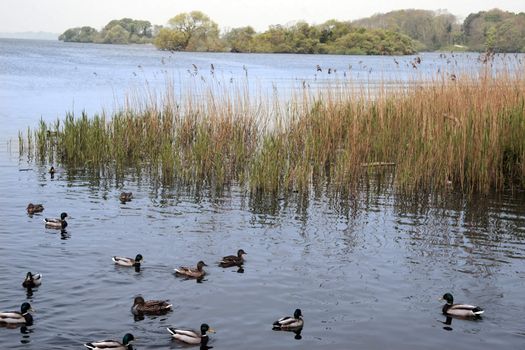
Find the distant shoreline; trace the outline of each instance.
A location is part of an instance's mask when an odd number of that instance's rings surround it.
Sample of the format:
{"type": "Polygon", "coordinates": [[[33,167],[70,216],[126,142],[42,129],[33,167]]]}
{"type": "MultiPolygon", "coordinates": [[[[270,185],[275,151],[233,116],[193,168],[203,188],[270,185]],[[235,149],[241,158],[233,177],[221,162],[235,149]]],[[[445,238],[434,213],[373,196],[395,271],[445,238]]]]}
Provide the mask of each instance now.
{"type": "Polygon", "coordinates": [[[57,41],[60,34],[56,33],[46,32],[0,32],[0,39],[13,39],[34,40],[38,40],[57,41]]]}

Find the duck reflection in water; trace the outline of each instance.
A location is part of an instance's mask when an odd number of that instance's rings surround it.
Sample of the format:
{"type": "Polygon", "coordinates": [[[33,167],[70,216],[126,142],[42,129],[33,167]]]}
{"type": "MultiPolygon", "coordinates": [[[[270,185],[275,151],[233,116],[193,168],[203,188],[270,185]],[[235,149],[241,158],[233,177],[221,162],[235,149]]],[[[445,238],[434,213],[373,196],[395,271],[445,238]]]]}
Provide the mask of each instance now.
{"type": "Polygon", "coordinates": [[[31,340],[30,339],[30,335],[33,331],[32,329],[26,326],[22,326],[21,328],[20,326],[20,332],[22,335],[20,341],[23,344],[29,344],[31,340]]]}
{"type": "Polygon", "coordinates": [[[72,237],[71,236],[67,231],[66,229],[61,229],[61,233],[60,231],[61,236],[61,240],[67,240],[72,237]]]}
{"type": "Polygon", "coordinates": [[[442,320],[442,322],[445,326],[444,325],[443,329],[448,331],[452,331],[454,329],[451,327],[452,321],[452,317],[448,316],[447,316],[445,321],[443,322],[442,320]]]}
{"type": "Polygon", "coordinates": [[[296,329],[278,329],[274,328],[273,330],[275,331],[279,331],[293,333],[294,335],[294,339],[299,340],[303,339],[302,338],[302,334],[303,327],[296,329]]]}

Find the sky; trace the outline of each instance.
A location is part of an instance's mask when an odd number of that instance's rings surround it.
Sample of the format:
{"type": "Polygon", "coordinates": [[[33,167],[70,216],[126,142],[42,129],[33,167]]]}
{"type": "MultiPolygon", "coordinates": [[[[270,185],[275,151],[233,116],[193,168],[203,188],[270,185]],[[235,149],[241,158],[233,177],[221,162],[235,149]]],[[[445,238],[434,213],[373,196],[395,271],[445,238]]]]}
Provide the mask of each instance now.
{"type": "Polygon", "coordinates": [[[514,12],[525,12],[525,0],[444,0],[438,1],[416,0],[382,0],[376,1],[320,0],[145,0],[0,0],[0,32],[43,32],[61,33],[70,27],[90,26],[100,29],[110,20],[128,17],[135,19],[149,20],[153,24],[166,24],[170,18],[182,12],[197,10],[204,12],[223,29],[250,25],[258,31],[266,30],[270,24],[288,24],[301,19],[313,24],[318,24],[330,19],[353,20],[393,10],[413,8],[432,10],[444,9],[462,18],[466,17],[469,13],[496,8],[514,12]]]}

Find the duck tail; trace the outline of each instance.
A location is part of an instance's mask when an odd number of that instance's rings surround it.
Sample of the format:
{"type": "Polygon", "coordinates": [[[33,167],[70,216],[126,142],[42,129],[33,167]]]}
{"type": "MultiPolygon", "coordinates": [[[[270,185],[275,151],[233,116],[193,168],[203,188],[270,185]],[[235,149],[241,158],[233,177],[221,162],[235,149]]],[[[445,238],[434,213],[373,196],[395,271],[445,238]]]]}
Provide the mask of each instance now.
{"type": "Polygon", "coordinates": [[[176,333],[175,329],[170,327],[168,327],[166,328],[169,333],[173,335],[177,334],[176,333]]]}
{"type": "Polygon", "coordinates": [[[475,314],[473,315],[479,316],[483,314],[484,312],[484,310],[478,307],[477,307],[471,311],[475,314]]]}

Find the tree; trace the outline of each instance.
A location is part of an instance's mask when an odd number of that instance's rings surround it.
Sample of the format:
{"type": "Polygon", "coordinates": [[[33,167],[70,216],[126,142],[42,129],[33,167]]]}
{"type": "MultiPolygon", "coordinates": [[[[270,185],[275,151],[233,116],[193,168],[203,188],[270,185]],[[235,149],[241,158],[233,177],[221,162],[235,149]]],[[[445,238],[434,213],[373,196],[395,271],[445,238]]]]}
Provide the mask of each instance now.
{"type": "Polygon", "coordinates": [[[93,42],[98,34],[97,29],[87,26],[81,27],[71,28],[67,30],[61,35],[59,36],[59,40],[66,42],[93,42]]]}
{"type": "Polygon", "coordinates": [[[120,44],[128,44],[129,42],[130,33],[120,25],[118,24],[113,26],[112,26],[110,30],[106,32],[102,40],[103,43],[120,44]]]}
{"type": "Polygon", "coordinates": [[[351,22],[356,26],[363,26],[370,29],[376,28],[385,29],[406,35],[421,43],[422,49],[429,50],[434,50],[449,46],[460,31],[460,26],[456,17],[445,11],[434,11],[410,9],[393,11],[383,14],[379,14],[351,22]]]}
{"type": "Polygon", "coordinates": [[[213,22],[207,15],[199,11],[193,11],[189,13],[182,13],[170,19],[168,22],[173,30],[182,33],[184,39],[183,42],[183,49],[188,50],[199,50],[197,51],[207,50],[218,41],[219,31],[217,23],[213,22]]]}
{"type": "Polygon", "coordinates": [[[224,41],[226,46],[230,52],[254,52],[254,36],[256,33],[254,29],[250,26],[245,27],[235,28],[229,30],[224,34],[222,38],[224,41]]]}
{"type": "Polygon", "coordinates": [[[180,51],[185,49],[185,42],[186,38],[182,32],[166,28],[161,28],[158,33],[154,40],[154,44],[158,49],[163,50],[176,51],[180,51]]]}
{"type": "Polygon", "coordinates": [[[489,11],[483,11],[469,15],[465,20],[462,27],[465,41],[470,49],[478,51],[488,50],[498,52],[523,52],[525,44],[525,13],[514,14],[514,13],[502,11],[498,9],[494,9],[489,11]]]}

